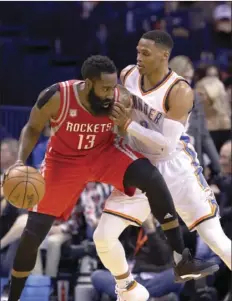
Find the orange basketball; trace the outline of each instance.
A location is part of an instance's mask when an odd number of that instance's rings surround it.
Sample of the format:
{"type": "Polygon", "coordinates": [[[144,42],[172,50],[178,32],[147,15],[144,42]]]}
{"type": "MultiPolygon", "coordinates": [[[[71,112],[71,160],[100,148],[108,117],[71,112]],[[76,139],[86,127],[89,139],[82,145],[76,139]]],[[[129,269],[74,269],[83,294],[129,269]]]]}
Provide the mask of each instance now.
{"type": "Polygon", "coordinates": [[[11,169],[4,179],[3,185],[3,189],[4,197],[14,206],[18,208],[22,208],[27,209],[31,208],[37,204],[43,197],[45,193],[45,183],[44,179],[40,173],[35,169],[31,167],[27,166],[18,166],[11,169]]]}

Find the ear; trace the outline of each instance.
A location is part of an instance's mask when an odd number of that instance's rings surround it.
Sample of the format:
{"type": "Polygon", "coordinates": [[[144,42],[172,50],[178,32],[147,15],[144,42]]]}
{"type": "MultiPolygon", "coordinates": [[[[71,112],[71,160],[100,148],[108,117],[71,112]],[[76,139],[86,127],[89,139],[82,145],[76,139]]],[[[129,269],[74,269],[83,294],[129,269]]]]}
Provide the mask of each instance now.
{"type": "Polygon", "coordinates": [[[165,60],[168,60],[170,55],[171,54],[167,51],[164,51],[164,55],[163,53],[165,60]]]}
{"type": "Polygon", "coordinates": [[[92,89],[93,85],[93,82],[89,79],[87,78],[85,81],[85,88],[88,92],[92,89]]]}

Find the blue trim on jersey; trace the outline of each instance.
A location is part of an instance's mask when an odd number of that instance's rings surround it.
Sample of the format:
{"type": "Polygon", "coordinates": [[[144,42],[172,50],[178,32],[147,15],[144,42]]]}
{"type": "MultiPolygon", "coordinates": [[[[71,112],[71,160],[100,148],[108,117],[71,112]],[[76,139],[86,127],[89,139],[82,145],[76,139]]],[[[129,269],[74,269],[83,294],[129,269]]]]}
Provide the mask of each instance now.
{"type": "Polygon", "coordinates": [[[189,142],[190,144],[190,137],[186,134],[187,135],[182,135],[180,138],[181,142],[182,140],[183,142],[188,144],[189,142]]]}
{"type": "Polygon", "coordinates": [[[202,172],[198,173],[198,176],[201,184],[205,189],[209,187],[207,182],[203,174],[202,173],[203,169],[200,165],[201,171],[202,172]]]}
{"type": "MultiPolygon", "coordinates": [[[[197,159],[197,154],[193,149],[189,148],[187,144],[183,140],[184,150],[191,159],[192,160],[191,164],[195,167],[195,176],[196,176],[199,183],[203,190],[209,187],[202,172],[203,170],[203,169],[200,165],[197,159]]],[[[190,137],[186,136],[184,137],[188,137],[188,138],[190,137]]]]}

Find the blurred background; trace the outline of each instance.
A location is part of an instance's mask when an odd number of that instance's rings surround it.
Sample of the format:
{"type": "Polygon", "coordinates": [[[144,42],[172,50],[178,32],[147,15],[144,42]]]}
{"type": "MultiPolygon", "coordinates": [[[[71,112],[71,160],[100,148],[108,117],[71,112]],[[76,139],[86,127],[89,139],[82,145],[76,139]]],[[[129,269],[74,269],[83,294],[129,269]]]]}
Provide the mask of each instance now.
{"type": "MultiPolygon", "coordinates": [[[[195,90],[195,107],[191,116],[188,132],[195,147],[209,184],[215,192],[221,211],[221,221],[224,231],[232,240],[231,150],[231,101],[232,71],[231,30],[231,2],[201,1],[155,1],[105,2],[101,1],[43,2],[4,2],[0,1],[0,111],[1,175],[15,161],[18,149],[18,138],[40,91],[56,82],[80,77],[81,64],[90,54],[100,54],[109,56],[115,63],[119,71],[126,66],[136,62],[136,45],[141,35],[148,30],[157,29],[165,30],[171,34],[175,44],[169,66],[180,75],[186,78],[195,90]]],[[[83,193],[68,222],[55,224],[39,251],[36,267],[28,281],[21,301],[45,301],[49,300],[70,301],[102,301],[116,300],[113,279],[100,263],[97,257],[92,239],[93,232],[96,227],[107,197],[113,188],[99,183],[90,183],[83,193]]],[[[189,233],[183,225],[186,243],[196,256],[217,261],[222,269],[214,276],[201,281],[189,282],[185,285],[174,283],[171,254],[158,224],[151,215],[141,230],[131,226],[121,237],[133,272],[139,281],[147,287],[153,300],[232,301],[231,288],[231,276],[228,270],[216,255],[211,252],[195,233],[189,233]]],[[[27,219],[27,212],[14,208],[5,201],[1,192],[0,215],[0,278],[1,300],[7,300],[9,276],[16,248],[27,219]]],[[[39,169],[50,134],[48,124],[29,160],[29,164],[39,169]]]]}

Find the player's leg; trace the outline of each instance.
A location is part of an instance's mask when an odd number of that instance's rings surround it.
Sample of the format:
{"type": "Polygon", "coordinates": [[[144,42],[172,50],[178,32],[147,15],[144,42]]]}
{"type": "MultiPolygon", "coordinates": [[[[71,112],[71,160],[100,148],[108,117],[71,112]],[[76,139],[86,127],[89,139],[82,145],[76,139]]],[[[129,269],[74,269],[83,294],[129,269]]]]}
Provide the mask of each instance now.
{"type": "Polygon", "coordinates": [[[116,147],[108,150],[108,156],[104,158],[104,165],[101,161],[101,163],[105,168],[101,178],[103,182],[110,183],[120,191],[130,191],[132,187],[136,187],[145,192],[149,202],[152,213],[160,223],[165,233],[169,243],[172,248],[178,255],[180,259],[177,265],[176,270],[177,275],[187,280],[187,276],[194,277],[199,274],[207,268],[210,268],[210,264],[193,260],[189,254],[189,251],[185,249],[182,235],[178,221],[177,214],[174,206],[172,197],[166,184],[161,174],[157,168],[151,164],[149,160],[143,158],[137,159],[140,155],[132,151],[122,142],[116,143],[116,147]],[[111,168],[112,160],[118,162],[111,168]]]}
{"type": "MultiPolygon", "coordinates": [[[[231,241],[227,238],[222,229],[219,221],[218,212],[218,207],[214,195],[201,172],[201,168],[187,161],[185,157],[175,159],[180,160],[185,164],[185,169],[180,177],[175,174],[175,176],[169,168],[170,179],[166,177],[167,182],[171,182],[171,178],[173,184],[171,188],[172,194],[174,198],[176,209],[178,213],[189,229],[190,231],[197,230],[201,237],[217,255],[219,255],[224,262],[231,268],[231,241]],[[183,185],[178,184],[181,180],[183,185]],[[198,168],[198,172],[195,171],[196,167],[198,168]]],[[[176,162],[176,166],[181,166],[181,162],[176,162]]],[[[215,265],[213,268],[217,270],[219,266],[215,265]]],[[[205,272],[207,273],[207,268],[205,272]]]]}
{"type": "Polygon", "coordinates": [[[149,160],[143,157],[129,148],[122,139],[115,139],[115,147],[112,147],[107,150],[107,155],[104,159],[104,162],[99,162],[102,166],[104,163],[104,173],[101,178],[106,182],[110,183],[120,191],[129,191],[135,187],[146,193],[152,213],[159,222],[165,234],[172,249],[181,255],[184,250],[184,245],[183,238],[178,221],[177,215],[170,192],[161,174],[157,168],[151,164],[149,160]],[[111,164],[115,162],[113,166],[111,164]]]}
{"type": "MultiPolygon", "coordinates": [[[[207,243],[206,238],[208,241],[208,245],[214,250],[212,246],[215,234],[218,232],[225,244],[226,252],[231,251],[231,243],[228,238],[226,238],[222,230],[218,219],[218,207],[213,194],[201,172],[201,168],[186,159],[186,156],[180,156],[179,158],[175,158],[172,163],[173,168],[168,167],[166,163],[158,165],[164,170],[164,177],[168,184],[171,183],[170,188],[175,204],[176,209],[179,215],[188,227],[190,231],[197,230],[203,240],[207,243]],[[218,220],[215,225],[218,231],[212,232],[209,226],[212,223],[208,220],[212,219],[218,220]],[[177,170],[177,166],[179,170],[182,170],[179,175],[177,170]],[[196,167],[199,170],[196,172],[196,167]],[[184,168],[179,168],[184,166],[184,168]],[[205,224],[205,226],[201,225],[205,224]]],[[[196,279],[211,273],[216,271],[220,268],[216,263],[211,266],[207,267],[202,272],[202,276],[196,278],[196,279]]],[[[223,250],[223,245],[221,245],[219,249],[223,250]]]]}
{"type": "Polygon", "coordinates": [[[106,201],[102,216],[99,224],[94,234],[94,242],[95,242],[97,251],[102,262],[115,278],[125,279],[126,280],[129,268],[126,260],[125,253],[118,238],[127,226],[132,225],[138,226],[140,227],[150,214],[150,208],[146,198],[143,193],[136,193],[133,197],[129,197],[114,189],[111,195],[106,201]],[[114,260],[117,253],[117,264],[114,260]]]}
{"type": "Polygon", "coordinates": [[[207,183],[202,173],[201,172],[196,175],[190,174],[189,177],[186,174],[186,182],[184,186],[176,203],[176,207],[178,212],[190,230],[197,230],[199,234],[206,244],[224,261],[227,266],[231,269],[231,246],[232,242],[225,234],[221,226],[219,218],[218,206],[215,199],[214,195],[207,183]]]}
{"type": "Polygon", "coordinates": [[[181,282],[190,280],[192,278],[197,279],[211,274],[218,270],[219,266],[212,263],[192,258],[189,250],[185,247],[183,238],[178,219],[177,213],[173,203],[173,199],[165,181],[158,169],[152,165],[147,159],[139,159],[130,165],[125,174],[124,181],[125,187],[134,185],[146,193],[151,209],[151,211],[158,221],[159,221],[167,239],[174,253],[174,257],[176,265],[175,270],[176,280],[181,282]]]}
{"type": "Polygon", "coordinates": [[[196,226],[196,229],[200,236],[204,241],[214,252],[216,254],[221,258],[231,271],[232,269],[231,257],[232,251],[232,243],[230,239],[226,236],[221,226],[219,219],[219,217],[213,217],[213,218],[206,220],[200,224],[196,226]]]}
{"type": "MultiPolygon", "coordinates": [[[[18,301],[25,284],[27,278],[33,269],[35,265],[38,248],[46,236],[56,218],[67,218],[76,202],[78,197],[84,186],[85,185],[77,185],[76,169],[70,169],[70,166],[61,166],[63,165],[58,163],[56,164],[51,164],[49,168],[46,169],[44,175],[46,183],[46,190],[44,198],[40,202],[29,214],[29,218],[20,242],[16,255],[13,266],[11,284],[9,296],[9,301],[18,301]]],[[[83,179],[84,172],[81,177],[77,178],[83,179]]]]}
{"type": "Polygon", "coordinates": [[[126,258],[124,249],[120,241],[119,242],[119,237],[124,230],[130,225],[130,222],[117,216],[109,215],[103,212],[98,225],[94,233],[93,238],[99,256],[101,260],[104,265],[115,277],[127,274],[129,271],[129,267],[126,258]],[[117,260],[114,259],[117,258],[117,260]]]}
{"type": "Polygon", "coordinates": [[[128,264],[126,258],[124,249],[119,240],[120,235],[128,225],[133,224],[140,227],[150,213],[150,208],[146,199],[141,201],[143,204],[141,208],[141,202],[137,205],[132,201],[128,204],[124,202],[125,198],[127,203],[128,197],[121,192],[124,191],[123,179],[126,168],[133,162],[133,159],[128,156],[114,147],[111,147],[106,154],[101,156],[99,159],[103,158],[103,160],[96,161],[96,166],[93,167],[96,174],[95,176],[99,181],[111,184],[119,189],[119,192],[115,189],[107,200],[104,211],[93,237],[96,247],[98,255],[104,265],[112,274],[118,283],[119,289],[124,288],[125,289],[128,284],[133,283],[133,278],[130,273],[128,264]],[[122,202],[118,199],[122,196],[122,202]]]}
{"type": "Polygon", "coordinates": [[[104,265],[111,273],[114,277],[117,283],[116,290],[119,297],[122,297],[129,301],[136,301],[142,300],[146,301],[149,297],[148,291],[141,285],[136,282],[133,277],[130,271],[127,261],[124,248],[120,241],[119,242],[119,237],[126,227],[132,223],[130,221],[114,215],[110,214],[103,213],[97,228],[96,229],[93,237],[96,247],[98,255],[104,265]]]}
{"type": "Polygon", "coordinates": [[[42,214],[34,212],[29,212],[28,216],[28,220],[20,241],[14,261],[13,267],[11,275],[11,283],[9,295],[9,301],[18,301],[26,281],[29,275],[35,266],[38,249],[40,245],[46,236],[50,229],[55,219],[54,216],[42,214]]]}
{"type": "Polygon", "coordinates": [[[183,238],[179,224],[177,214],[173,202],[172,197],[166,184],[161,174],[157,168],[151,164],[149,160],[145,159],[138,159],[131,164],[126,171],[124,177],[124,186],[129,187],[133,186],[138,188],[143,191],[146,195],[148,199],[152,213],[159,222],[165,234],[172,249],[176,252],[181,255],[185,248],[183,238]]]}

